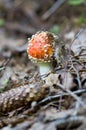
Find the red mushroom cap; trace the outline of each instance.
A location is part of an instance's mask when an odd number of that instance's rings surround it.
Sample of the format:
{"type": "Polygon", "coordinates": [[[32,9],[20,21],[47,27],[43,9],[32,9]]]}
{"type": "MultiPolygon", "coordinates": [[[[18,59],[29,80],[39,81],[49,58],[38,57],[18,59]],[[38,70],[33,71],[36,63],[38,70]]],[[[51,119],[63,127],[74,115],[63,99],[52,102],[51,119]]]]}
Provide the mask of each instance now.
{"type": "Polygon", "coordinates": [[[53,48],[54,38],[53,34],[48,32],[45,32],[41,31],[43,32],[38,32],[34,35],[32,37],[29,41],[29,44],[27,50],[28,55],[31,60],[39,62],[37,61],[41,61],[50,62],[51,58],[52,54],[53,56],[54,49],[53,48]]]}

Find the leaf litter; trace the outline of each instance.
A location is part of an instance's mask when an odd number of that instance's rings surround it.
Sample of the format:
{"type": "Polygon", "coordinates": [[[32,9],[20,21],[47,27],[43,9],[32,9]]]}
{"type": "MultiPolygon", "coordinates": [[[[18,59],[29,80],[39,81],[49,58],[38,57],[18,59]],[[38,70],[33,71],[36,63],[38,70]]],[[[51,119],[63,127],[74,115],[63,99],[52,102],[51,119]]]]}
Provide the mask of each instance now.
{"type": "MultiPolygon", "coordinates": [[[[55,71],[44,75],[46,78],[45,82],[41,81],[41,76],[39,75],[37,66],[31,63],[27,56],[26,52],[27,44],[27,40],[24,38],[14,38],[7,36],[7,38],[4,30],[0,30],[0,85],[0,90],[1,94],[0,95],[3,100],[3,109],[5,108],[5,104],[9,105],[7,109],[9,110],[9,106],[13,107],[17,100],[19,107],[15,109],[11,109],[5,113],[0,110],[0,129],[3,130],[28,130],[28,129],[32,130],[36,129],[45,130],[57,129],[59,130],[63,129],[65,130],[70,129],[74,129],[78,130],[86,128],[85,123],[86,125],[86,94],[85,96],[86,88],[86,33],[85,28],[75,35],[75,31],[70,31],[62,37],[70,43],[66,44],[65,52],[62,53],[66,55],[65,56],[61,54],[61,59],[57,56],[56,60],[55,71]],[[25,100],[25,95],[23,94],[17,95],[20,93],[20,88],[24,89],[23,87],[32,85],[31,84],[39,86],[43,85],[48,87],[49,91],[47,95],[46,94],[40,95],[44,97],[42,99],[38,98],[36,101],[37,96],[32,93],[36,93],[33,86],[28,100],[31,100],[28,105],[26,104],[22,106],[20,102],[21,99],[25,100]],[[4,97],[5,93],[9,94],[8,99],[7,104],[4,97]],[[58,58],[61,60],[58,65],[58,58]],[[19,97],[15,99],[16,95],[19,97]],[[16,91],[13,93],[13,89],[16,91]],[[14,93],[14,96],[10,95],[14,93]],[[10,98],[14,97],[12,100],[10,98]]],[[[30,20],[26,27],[21,25],[19,18],[15,24],[12,20],[15,19],[15,15],[18,18],[15,14],[17,12],[15,11],[12,12],[13,18],[10,16],[12,19],[11,22],[7,21],[4,23],[5,27],[8,31],[9,36],[10,32],[14,35],[18,32],[18,36],[23,35],[25,37],[24,32],[28,38],[29,37],[38,30],[40,30],[42,24],[40,25],[41,21],[33,10],[32,7],[36,11],[40,10],[40,1],[38,5],[33,1],[34,5],[28,9],[32,12],[28,11],[27,1],[24,5],[24,8],[22,9],[23,4],[20,2],[14,5],[18,10],[18,6],[22,5],[20,9],[19,11],[23,10],[22,18],[25,18],[24,14],[30,19],[34,21],[31,24],[30,20]],[[32,19],[36,18],[36,22],[32,19]],[[28,32],[30,36],[27,36],[28,32]],[[33,26],[28,27],[32,24],[33,26]]],[[[13,3],[8,2],[4,4],[6,10],[10,10],[13,3]]],[[[49,24],[50,27],[49,21],[45,25],[46,30],[49,24]]],[[[50,18],[52,21],[51,13],[50,18]]],[[[61,43],[65,43],[62,40],[61,43]]],[[[28,19],[22,19],[27,20],[28,19]]],[[[2,4],[3,6],[3,1],[2,4]]]]}

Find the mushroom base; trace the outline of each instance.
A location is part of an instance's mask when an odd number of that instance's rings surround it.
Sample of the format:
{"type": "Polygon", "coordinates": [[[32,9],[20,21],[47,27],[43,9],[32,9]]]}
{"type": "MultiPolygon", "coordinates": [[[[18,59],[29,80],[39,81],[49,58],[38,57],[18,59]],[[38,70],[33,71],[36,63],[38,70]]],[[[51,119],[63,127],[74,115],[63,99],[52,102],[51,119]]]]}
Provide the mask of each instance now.
{"type": "Polygon", "coordinates": [[[39,69],[40,75],[44,75],[47,74],[53,70],[53,67],[51,62],[43,62],[45,63],[41,62],[43,63],[38,63],[39,67],[39,69]]]}

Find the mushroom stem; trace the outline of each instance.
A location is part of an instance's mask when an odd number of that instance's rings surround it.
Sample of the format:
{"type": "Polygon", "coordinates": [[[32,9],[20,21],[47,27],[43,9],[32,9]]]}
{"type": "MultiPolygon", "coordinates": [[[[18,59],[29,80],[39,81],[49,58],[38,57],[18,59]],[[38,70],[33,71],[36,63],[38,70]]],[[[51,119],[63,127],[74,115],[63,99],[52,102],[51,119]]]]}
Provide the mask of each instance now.
{"type": "Polygon", "coordinates": [[[41,62],[43,63],[38,63],[40,75],[44,75],[48,73],[53,70],[53,67],[51,62],[41,62]]]}

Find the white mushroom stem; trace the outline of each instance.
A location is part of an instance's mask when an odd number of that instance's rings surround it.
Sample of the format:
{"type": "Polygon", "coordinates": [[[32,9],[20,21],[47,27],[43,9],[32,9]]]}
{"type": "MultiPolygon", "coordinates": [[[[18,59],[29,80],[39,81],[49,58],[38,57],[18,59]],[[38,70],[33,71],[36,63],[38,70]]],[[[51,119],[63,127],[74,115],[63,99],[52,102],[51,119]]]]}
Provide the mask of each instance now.
{"type": "MultiPolygon", "coordinates": [[[[40,75],[43,75],[43,77],[45,76],[45,74],[47,74],[53,70],[52,62],[42,62],[42,63],[38,63],[38,66],[39,66],[39,72],[40,72],[40,75]]],[[[44,78],[43,79],[44,79],[44,78]]]]}

